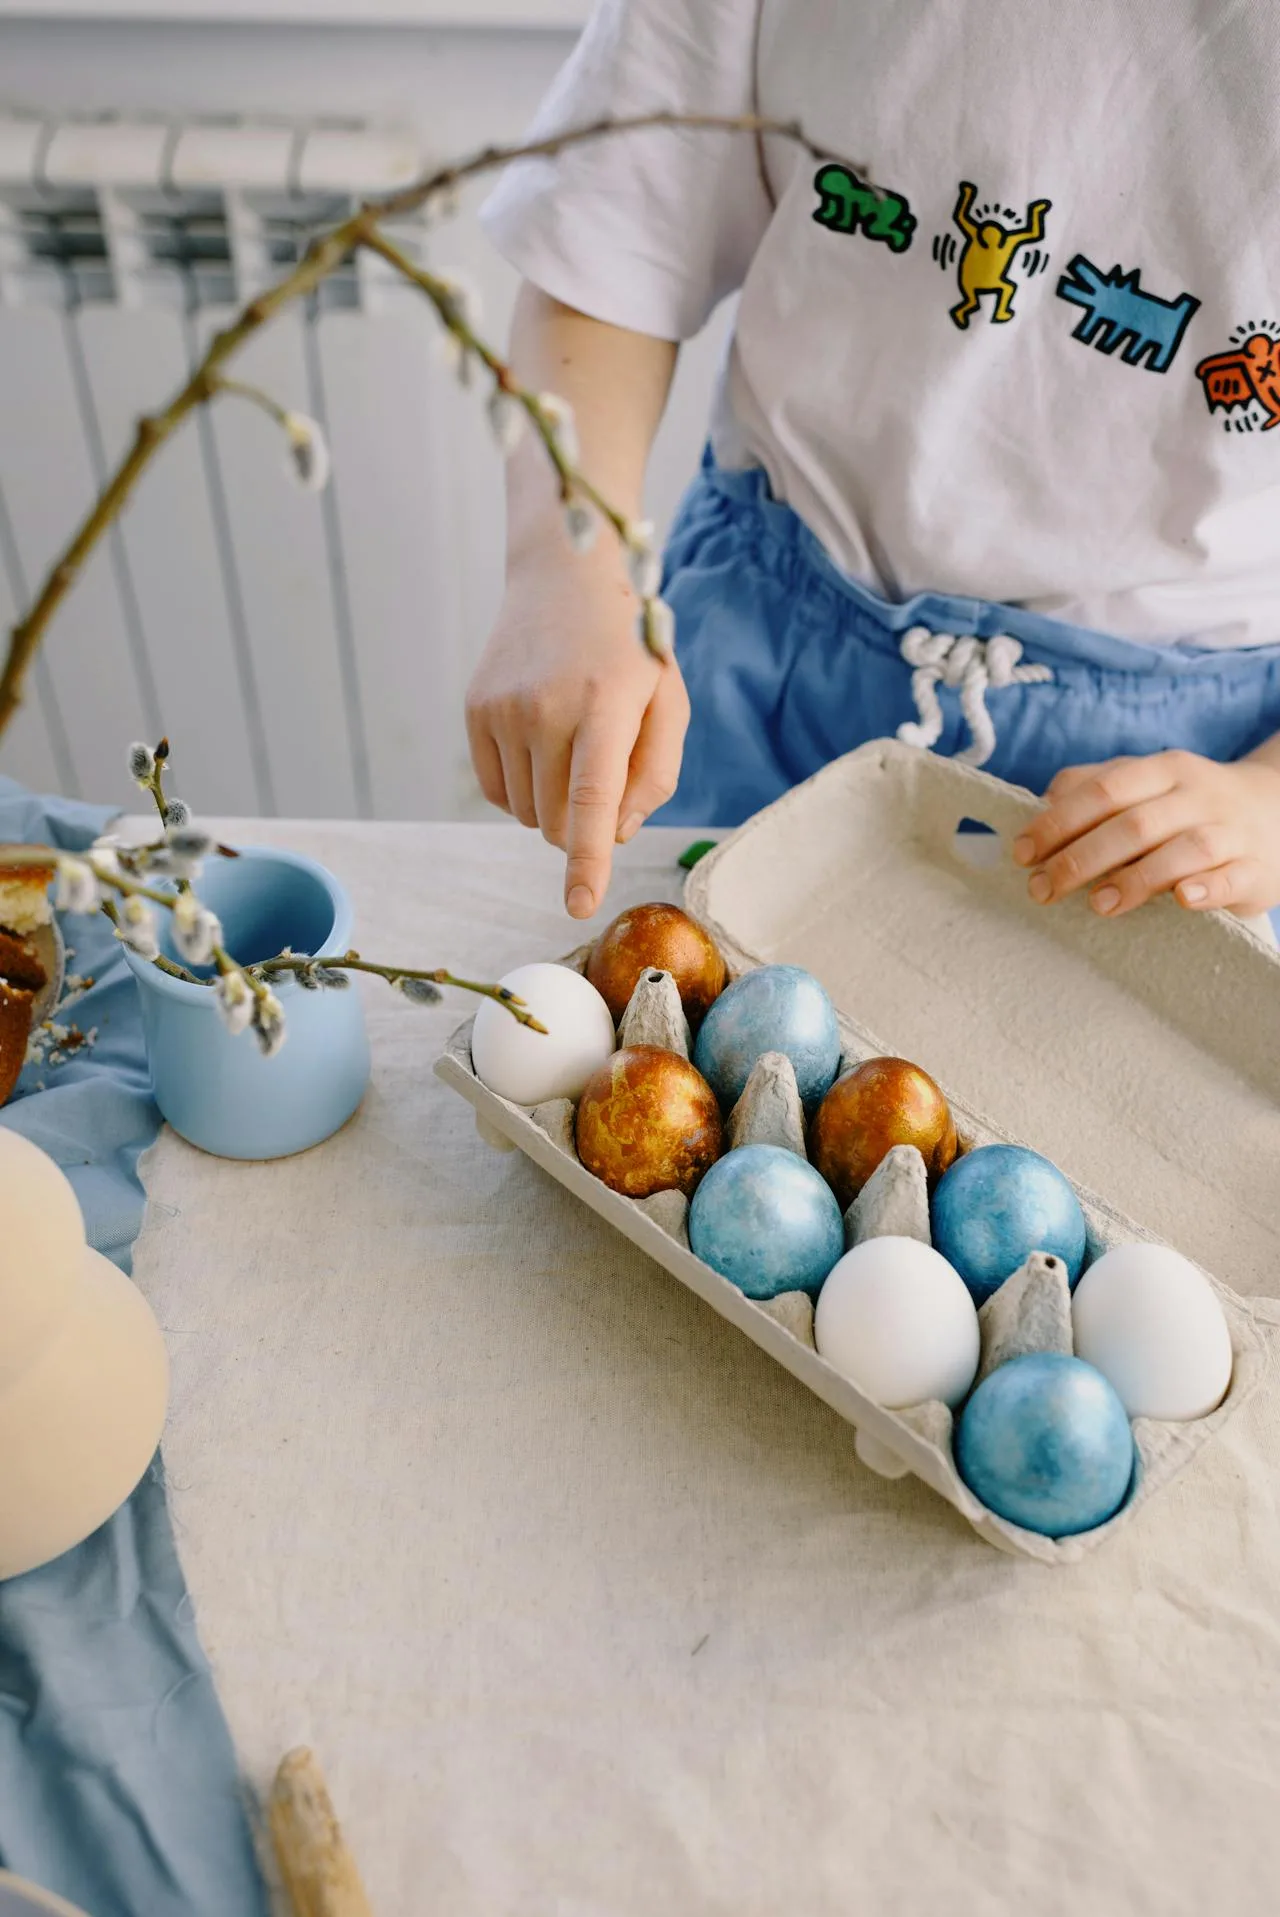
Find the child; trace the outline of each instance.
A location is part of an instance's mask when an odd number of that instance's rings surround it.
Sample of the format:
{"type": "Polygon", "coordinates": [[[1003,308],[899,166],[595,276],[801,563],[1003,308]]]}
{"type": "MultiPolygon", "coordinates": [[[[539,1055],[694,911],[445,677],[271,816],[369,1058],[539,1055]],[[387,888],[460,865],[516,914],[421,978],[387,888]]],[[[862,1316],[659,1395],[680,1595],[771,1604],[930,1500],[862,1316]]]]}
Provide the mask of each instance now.
{"type": "Polygon", "coordinates": [[[679,348],[730,291],[742,293],[705,462],[669,540],[665,595],[676,613],[679,667],[656,665],[635,640],[635,600],[615,541],[572,552],[546,460],[531,444],[511,464],[507,600],[468,695],[468,733],[484,793],[567,851],[566,906],[584,918],[603,900],[612,851],[646,820],[730,826],[858,743],[893,734],[970,759],[1048,799],[1016,853],[1042,903],[1087,887],[1094,910],[1116,916],[1170,889],[1184,907],[1259,915],[1280,904],[1280,432],[1280,256],[1274,234],[1280,37],[1271,0],[1053,0],[857,0],[602,0],[538,119],[538,134],[657,108],[797,121],[827,162],[783,138],[680,129],[618,135],[510,169],[485,213],[489,234],[525,277],[512,344],[518,373],[573,403],[586,471],[617,506],[639,516],[644,470],[679,348]]]}

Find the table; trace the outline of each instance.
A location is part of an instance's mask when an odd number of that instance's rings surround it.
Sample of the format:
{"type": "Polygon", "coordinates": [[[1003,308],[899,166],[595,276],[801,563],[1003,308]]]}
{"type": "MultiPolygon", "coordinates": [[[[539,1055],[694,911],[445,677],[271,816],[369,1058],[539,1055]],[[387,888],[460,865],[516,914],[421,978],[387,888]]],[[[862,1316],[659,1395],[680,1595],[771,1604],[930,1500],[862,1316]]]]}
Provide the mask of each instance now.
{"type": "MultiPolygon", "coordinates": [[[[151,1202],[134,1269],[167,1332],[175,1368],[167,1456],[174,1519],[199,1621],[248,1778],[261,1790],[286,1747],[308,1741],[319,1753],[379,1917],[906,1916],[944,1907],[962,1917],[1272,1912],[1280,1871],[1280,1433],[1274,1392],[1263,1392],[1139,1522],[1080,1567],[1059,1572],[997,1556],[919,1483],[880,1481],[856,1462],[850,1429],[765,1356],[522,1159],[481,1145],[468,1109],[431,1077],[433,1057],[468,1002],[419,1013],[367,980],[375,1081],[358,1117],[325,1147],[275,1166],[222,1163],[164,1133],[143,1168],[151,1202]]],[[[365,955],[491,975],[576,942],[560,912],[558,856],[516,828],[216,822],[225,839],[285,843],[331,865],[352,891],[365,955]]],[[[625,851],[608,907],[680,892],[675,857],[691,834],[647,832],[625,851]]]]}

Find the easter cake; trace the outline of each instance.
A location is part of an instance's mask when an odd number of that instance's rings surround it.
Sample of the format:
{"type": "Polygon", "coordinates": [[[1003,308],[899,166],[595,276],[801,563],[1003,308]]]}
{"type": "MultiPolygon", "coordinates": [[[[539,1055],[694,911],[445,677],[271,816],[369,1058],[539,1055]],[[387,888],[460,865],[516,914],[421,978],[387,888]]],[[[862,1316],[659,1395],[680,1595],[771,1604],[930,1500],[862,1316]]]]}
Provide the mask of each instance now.
{"type": "Polygon", "coordinates": [[[12,1092],[25,1062],[38,996],[48,981],[47,972],[30,942],[0,928],[0,1105],[4,1104],[12,1092]]]}
{"type": "Polygon", "coordinates": [[[54,877],[54,864],[52,858],[46,867],[5,862],[5,848],[0,847],[0,927],[20,937],[26,937],[51,922],[52,905],[47,892],[54,877]]]}
{"type": "Polygon", "coordinates": [[[56,942],[48,889],[54,875],[53,865],[38,867],[5,863],[4,848],[0,847],[0,1106],[10,1097],[25,1062],[32,1028],[48,1003],[50,985],[57,961],[52,949],[56,942]]]}

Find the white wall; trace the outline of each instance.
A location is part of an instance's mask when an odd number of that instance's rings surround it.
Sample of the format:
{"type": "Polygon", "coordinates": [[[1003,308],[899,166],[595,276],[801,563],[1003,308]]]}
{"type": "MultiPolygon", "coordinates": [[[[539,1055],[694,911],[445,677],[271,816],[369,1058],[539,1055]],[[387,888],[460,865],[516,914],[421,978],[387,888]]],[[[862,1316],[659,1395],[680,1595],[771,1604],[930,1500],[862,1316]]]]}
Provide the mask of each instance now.
{"type": "MultiPolygon", "coordinates": [[[[349,402],[336,434],[348,451],[337,482],[351,573],[350,635],[360,687],[366,758],[377,758],[373,777],[328,774],[307,738],[332,735],[335,768],[345,721],[340,668],[300,681],[286,641],[269,619],[248,620],[254,683],[267,715],[236,719],[236,702],[211,703],[200,681],[198,652],[179,618],[167,621],[157,679],[162,723],[181,715],[197,785],[185,784],[189,800],[202,809],[466,817],[483,809],[466,767],[460,693],[498,602],[501,573],[501,478],[477,407],[450,390],[446,373],[423,367],[416,332],[401,339],[410,389],[427,380],[432,388],[395,418],[364,418],[349,402]],[[434,492],[433,525],[421,529],[379,507],[378,476],[425,460],[446,482],[434,492]],[[272,777],[253,767],[251,747],[260,736],[273,758],[272,777]],[[407,595],[421,599],[421,618],[406,618],[407,595]],[[273,720],[269,698],[281,682],[280,717],[273,720]]],[[[584,0],[344,0],[206,0],[198,8],[159,0],[56,0],[19,9],[0,0],[0,109],[65,114],[127,113],[347,118],[412,129],[430,159],[518,137],[572,41],[584,0]]],[[[115,781],[116,744],[81,706],[93,696],[95,641],[121,621],[110,567],[82,583],[74,642],[70,617],[50,630],[49,663],[60,711],[44,730],[35,711],[0,749],[0,767],[34,783],[79,786],[89,797],[125,796],[115,781]],[[83,743],[56,749],[70,710],[83,743]]],[[[268,601],[287,589],[286,568],[307,544],[281,500],[278,461],[231,450],[234,490],[226,517],[246,571],[268,601]]],[[[724,319],[687,351],[653,465],[650,510],[664,524],[697,462],[724,319]]],[[[505,336],[514,277],[489,251],[474,220],[475,192],[458,223],[432,240],[434,262],[461,265],[483,284],[490,333],[505,336]]],[[[6,489],[38,455],[38,405],[13,428],[20,442],[0,447],[6,489]]],[[[331,585],[311,566],[305,583],[318,619],[331,585]]],[[[66,476],[66,531],[85,502],[66,476]]],[[[167,372],[153,395],[129,395],[129,408],[161,399],[171,382],[167,372]]],[[[56,521],[60,490],[43,507],[56,521]]],[[[141,538],[144,501],[129,538],[141,538]]]]}

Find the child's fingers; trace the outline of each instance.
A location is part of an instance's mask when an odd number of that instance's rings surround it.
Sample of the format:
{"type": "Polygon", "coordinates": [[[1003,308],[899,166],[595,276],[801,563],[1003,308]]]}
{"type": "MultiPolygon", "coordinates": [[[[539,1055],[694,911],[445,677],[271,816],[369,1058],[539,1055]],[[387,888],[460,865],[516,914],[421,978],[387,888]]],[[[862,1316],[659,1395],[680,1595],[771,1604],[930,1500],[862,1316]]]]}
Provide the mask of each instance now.
{"type": "Polygon", "coordinates": [[[1084,764],[1062,768],[1048,785],[1043,795],[1045,806],[1051,805],[1091,777],[1109,768],[1113,761],[1105,764],[1084,764]]]}
{"type": "Polygon", "coordinates": [[[499,734],[498,745],[501,756],[503,775],[509,810],[521,824],[531,828],[536,827],[538,822],[534,799],[532,762],[529,748],[522,738],[509,734],[499,734]]]}
{"type": "Polygon", "coordinates": [[[1118,760],[1098,768],[1054,802],[1026,828],[1013,845],[1015,860],[1024,866],[1039,865],[1058,850],[1117,813],[1169,792],[1178,780],[1177,754],[1161,754],[1150,757],[1118,760]]]}
{"type": "Polygon", "coordinates": [[[1172,834],[1150,852],[1129,865],[1108,870],[1103,883],[1092,893],[1090,904],[1103,916],[1119,916],[1213,868],[1228,858],[1232,840],[1226,827],[1199,824],[1172,834]]]}
{"type": "MultiPolygon", "coordinates": [[[[1178,791],[1132,806],[1080,835],[1050,857],[1032,877],[1029,889],[1035,901],[1046,904],[1067,896],[1104,875],[1117,874],[1126,867],[1132,875],[1146,867],[1148,854],[1155,854],[1195,822],[1195,803],[1190,793],[1178,791]]],[[[1215,862],[1206,849],[1201,851],[1198,861],[1200,868],[1215,862]]],[[[1174,880],[1167,877],[1163,889],[1174,880]]],[[[1172,877],[1185,875],[1186,868],[1172,877]]]]}
{"type": "Polygon", "coordinates": [[[1258,860],[1246,858],[1231,861],[1211,870],[1200,871],[1178,883],[1174,890],[1178,902],[1189,910],[1229,909],[1246,916],[1260,915],[1268,908],[1264,869],[1258,860]]]}
{"type": "Polygon", "coordinates": [[[483,796],[493,805],[505,811],[510,811],[505,785],[501,756],[496,742],[487,725],[478,717],[467,713],[467,727],[472,760],[483,796]]]}
{"type": "Polygon", "coordinates": [[[666,664],[643,719],[631,760],[627,786],[621,803],[617,836],[619,844],[630,840],[654,810],[671,798],[677,787],[690,711],[689,702],[682,678],[674,663],[666,664]]]}
{"type": "Polygon", "coordinates": [[[562,851],[567,845],[568,794],[571,765],[571,743],[568,737],[547,737],[534,745],[532,759],[533,786],[538,826],[544,838],[562,851]]]}
{"type": "Polygon", "coordinates": [[[569,783],[565,898],[570,917],[589,918],[607,889],[622,797],[635,734],[625,712],[605,709],[592,713],[582,724],[574,739],[569,783]]]}

